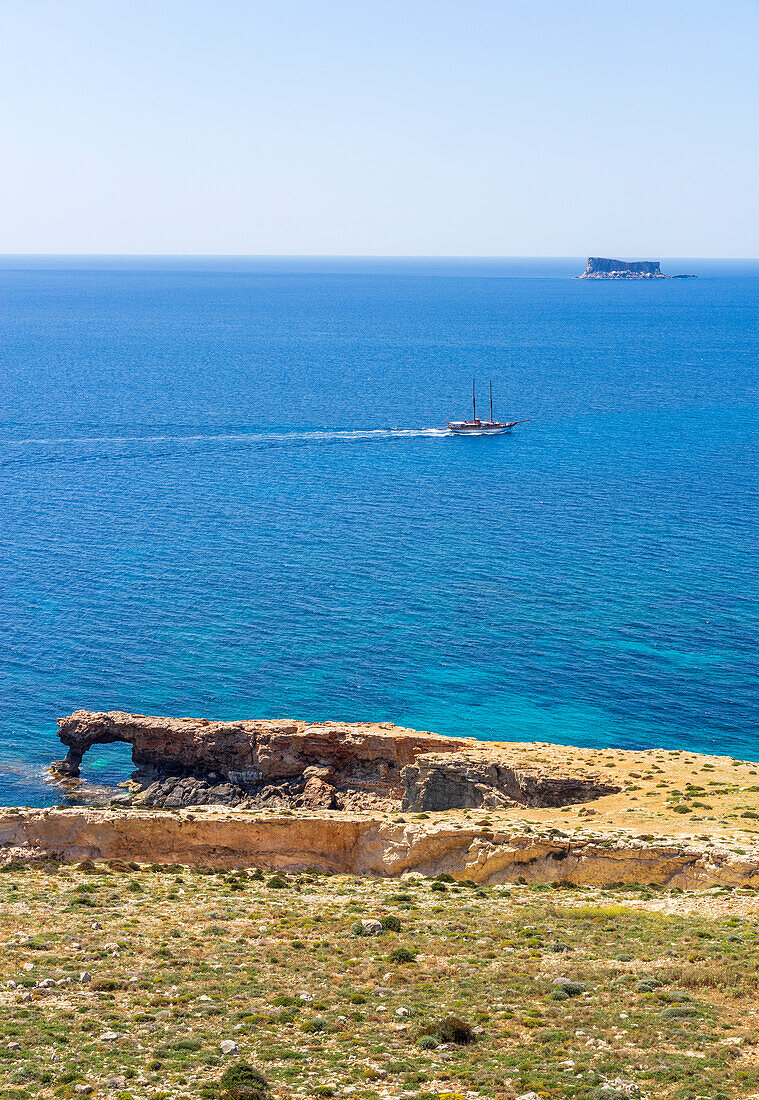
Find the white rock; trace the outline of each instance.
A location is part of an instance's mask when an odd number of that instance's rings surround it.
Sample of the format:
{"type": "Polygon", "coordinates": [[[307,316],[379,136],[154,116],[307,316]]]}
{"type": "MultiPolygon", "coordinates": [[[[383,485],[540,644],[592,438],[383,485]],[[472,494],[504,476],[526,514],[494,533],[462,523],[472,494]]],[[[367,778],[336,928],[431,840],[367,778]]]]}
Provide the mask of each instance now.
{"type": "Polygon", "coordinates": [[[114,1076],[106,1080],[106,1087],[110,1089],[124,1089],[126,1086],[126,1076],[114,1076]]]}
{"type": "Polygon", "coordinates": [[[45,978],[38,982],[37,984],[39,988],[43,988],[45,989],[55,987],[56,983],[54,979],[50,978],[45,978]]]}
{"type": "Polygon", "coordinates": [[[239,1048],[237,1043],[230,1039],[227,1039],[220,1042],[220,1051],[225,1055],[230,1055],[238,1053],[239,1048]]]}
{"type": "Polygon", "coordinates": [[[369,935],[380,935],[384,932],[381,922],[375,919],[362,919],[360,923],[362,927],[364,934],[369,935]]]}
{"type": "Polygon", "coordinates": [[[77,1084],[74,1089],[75,1094],[80,1095],[91,1095],[94,1091],[93,1086],[86,1084],[77,1084]]]}
{"type": "Polygon", "coordinates": [[[521,1095],[516,1100],[541,1100],[540,1096],[536,1092],[532,1091],[521,1095]]]}
{"type": "Polygon", "coordinates": [[[16,1051],[21,1049],[20,1043],[13,1041],[7,1044],[7,1049],[10,1051],[16,1051]]]}
{"type": "Polygon", "coordinates": [[[104,1042],[110,1042],[119,1040],[122,1037],[120,1033],[113,1031],[107,1031],[99,1036],[99,1041],[104,1042]]]}
{"type": "Polygon", "coordinates": [[[31,971],[35,968],[35,964],[34,964],[30,962],[26,962],[28,963],[23,964],[23,970],[27,972],[31,971]]]}
{"type": "Polygon", "coordinates": [[[395,1014],[400,1017],[405,1017],[409,1015],[409,1009],[404,1007],[400,1007],[395,1010],[395,1014]]]}

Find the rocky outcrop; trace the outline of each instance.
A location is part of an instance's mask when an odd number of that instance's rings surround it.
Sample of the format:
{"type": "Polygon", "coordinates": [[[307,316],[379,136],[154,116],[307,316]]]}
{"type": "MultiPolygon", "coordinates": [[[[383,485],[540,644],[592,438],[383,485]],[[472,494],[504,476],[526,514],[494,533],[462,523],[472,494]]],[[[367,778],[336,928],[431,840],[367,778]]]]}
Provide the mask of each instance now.
{"type": "Polygon", "coordinates": [[[426,811],[471,808],[486,808],[495,809],[506,806],[557,807],[585,802],[619,792],[619,786],[590,775],[557,774],[514,764],[496,753],[470,752],[447,756],[425,754],[403,769],[404,792],[402,809],[426,811]]]}
{"type": "Polygon", "coordinates": [[[660,261],[626,261],[596,257],[589,257],[586,263],[585,272],[578,278],[667,278],[660,270],[660,261]]]}
{"type": "Polygon", "coordinates": [[[577,278],[582,279],[688,279],[698,277],[692,274],[683,274],[667,275],[661,272],[659,261],[626,261],[595,257],[591,257],[587,259],[585,271],[577,278]]]}
{"type": "Polygon", "coordinates": [[[242,806],[296,804],[300,798],[310,805],[315,799],[324,807],[341,793],[342,808],[363,808],[378,800],[397,806],[402,794],[401,770],[425,752],[457,752],[469,742],[382,724],[313,723],[285,720],[208,721],[204,719],[152,717],[116,712],[99,713],[79,711],[58,721],[59,738],[69,750],[65,759],[52,766],[59,775],[78,776],[83,755],[94,745],[123,741],[132,745],[132,759],[139,770],[135,784],[149,805],[183,806],[213,802],[242,806]]]}
{"type": "Polygon", "coordinates": [[[70,749],[66,758],[52,767],[60,776],[77,776],[83,755],[94,745],[121,741],[130,743],[138,772],[128,787],[141,805],[171,809],[218,804],[246,809],[335,809],[353,811],[401,808],[418,811],[519,805],[552,807],[587,801],[617,792],[621,788],[577,769],[542,769],[510,758],[497,745],[487,748],[471,740],[444,737],[386,725],[321,723],[315,724],[285,720],[251,720],[232,722],[150,717],[115,712],[99,713],[79,711],[59,721],[59,738],[70,749]]]}
{"type": "Polygon", "coordinates": [[[643,839],[617,833],[541,835],[515,829],[496,829],[443,819],[398,823],[364,815],[323,815],[283,817],[228,812],[170,813],[80,809],[0,810],[0,862],[49,858],[75,861],[90,859],[228,868],[248,866],[291,871],[313,868],[328,872],[394,877],[410,871],[432,876],[443,873],[484,884],[549,882],[599,886],[634,883],[691,889],[712,886],[759,886],[759,850],[732,851],[719,845],[665,837],[643,839]]]}

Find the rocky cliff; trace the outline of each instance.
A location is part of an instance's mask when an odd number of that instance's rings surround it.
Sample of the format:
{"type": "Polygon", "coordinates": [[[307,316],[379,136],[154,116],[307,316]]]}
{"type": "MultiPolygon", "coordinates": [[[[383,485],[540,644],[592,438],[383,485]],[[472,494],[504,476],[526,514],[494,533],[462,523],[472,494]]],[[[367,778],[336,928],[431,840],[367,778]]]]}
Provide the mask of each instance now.
{"type": "Polygon", "coordinates": [[[587,833],[494,826],[441,818],[424,821],[390,821],[363,815],[307,815],[291,817],[219,811],[160,813],[154,811],[77,809],[33,810],[0,809],[0,862],[41,859],[134,861],[194,866],[231,867],[253,866],[290,871],[314,868],[321,871],[390,877],[414,871],[430,877],[443,873],[480,883],[550,882],[600,886],[636,882],[688,889],[711,886],[759,886],[759,849],[740,850],[694,838],[639,837],[612,832],[587,833]]]}
{"type": "Polygon", "coordinates": [[[204,719],[152,717],[122,713],[78,711],[58,721],[59,738],[69,751],[65,759],[52,766],[59,776],[78,777],[83,755],[93,746],[121,741],[132,745],[132,758],[138,770],[129,788],[142,805],[176,809],[194,805],[221,804],[244,808],[345,810],[402,809],[419,811],[520,805],[557,806],[586,802],[620,790],[618,786],[576,765],[547,771],[496,746],[396,727],[391,724],[310,723],[288,720],[209,721],[204,719]]]}
{"type": "Polygon", "coordinates": [[[668,278],[660,271],[660,263],[656,261],[636,261],[632,262],[606,258],[590,257],[587,261],[585,271],[579,278],[668,278]]]}
{"type": "Polygon", "coordinates": [[[589,257],[586,263],[585,271],[577,278],[584,279],[686,279],[698,277],[692,274],[681,274],[667,275],[661,272],[659,261],[625,261],[614,259],[595,257],[589,257]]]}

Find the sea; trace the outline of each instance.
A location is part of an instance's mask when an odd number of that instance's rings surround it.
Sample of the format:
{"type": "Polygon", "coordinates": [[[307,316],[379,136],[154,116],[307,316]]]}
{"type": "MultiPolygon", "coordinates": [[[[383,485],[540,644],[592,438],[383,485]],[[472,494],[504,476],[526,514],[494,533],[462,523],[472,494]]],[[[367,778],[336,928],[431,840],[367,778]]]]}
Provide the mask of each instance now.
{"type": "MultiPolygon", "coordinates": [[[[759,262],[662,260],[663,271],[697,273],[696,280],[576,281],[585,260],[5,257],[0,260],[0,804],[42,806],[64,799],[46,769],[61,754],[55,719],[79,708],[226,719],[257,717],[377,721],[477,738],[631,749],[658,747],[759,758],[759,262]],[[499,438],[451,436],[441,425],[470,414],[473,378],[484,414],[492,380],[496,417],[527,421],[499,438]]],[[[127,746],[93,748],[82,767],[87,782],[112,785],[130,775],[127,746]]]]}

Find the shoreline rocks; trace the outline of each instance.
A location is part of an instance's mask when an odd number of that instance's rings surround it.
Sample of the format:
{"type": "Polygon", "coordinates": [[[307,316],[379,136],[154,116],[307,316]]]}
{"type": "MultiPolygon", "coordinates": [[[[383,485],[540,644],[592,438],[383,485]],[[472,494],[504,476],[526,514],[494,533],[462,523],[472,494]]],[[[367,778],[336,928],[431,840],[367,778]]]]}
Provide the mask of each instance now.
{"type": "Polygon", "coordinates": [[[619,791],[619,786],[573,767],[545,771],[524,760],[510,760],[498,746],[461,738],[444,737],[383,724],[310,723],[287,720],[247,720],[236,722],[212,722],[204,719],[153,717],[115,712],[78,711],[58,722],[60,740],[70,749],[66,758],[52,765],[52,772],[69,779],[78,775],[83,755],[95,745],[121,741],[131,744],[137,772],[125,786],[133,802],[150,808],[185,809],[193,806],[220,805],[241,809],[292,809],[373,812],[388,810],[418,811],[515,806],[561,806],[590,801],[619,791]]]}

